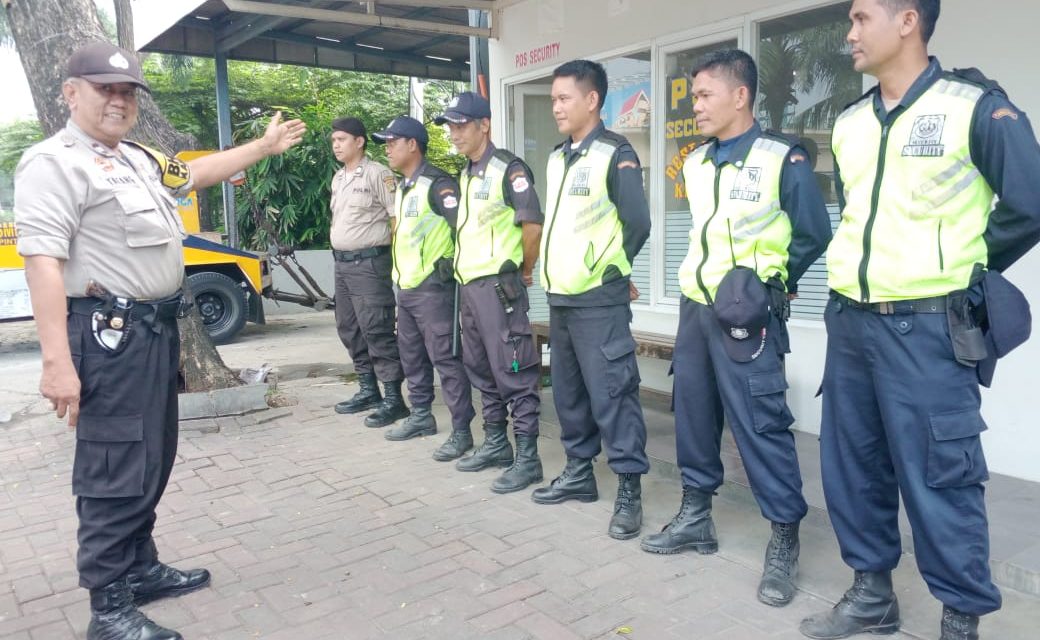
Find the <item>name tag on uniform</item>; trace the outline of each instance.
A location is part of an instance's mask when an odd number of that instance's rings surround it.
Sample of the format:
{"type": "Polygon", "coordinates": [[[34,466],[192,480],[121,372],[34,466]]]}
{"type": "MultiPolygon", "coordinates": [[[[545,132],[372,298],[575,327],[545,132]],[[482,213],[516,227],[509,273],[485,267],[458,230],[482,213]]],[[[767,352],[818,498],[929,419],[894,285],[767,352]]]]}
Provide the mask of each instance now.
{"type": "Polygon", "coordinates": [[[758,167],[753,167],[745,166],[740,171],[735,180],[729,198],[733,199],[757,202],[761,199],[760,183],[762,176],[762,169],[758,167]]]}
{"type": "Polygon", "coordinates": [[[418,197],[409,197],[405,204],[405,217],[418,217],[418,197]]]}
{"type": "Polygon", "coordinates": [[[371,189],[364,187],[353,187],[352,193],[357,194],[371,194],[371,189]]]}
{"type": "Polygon", "coordinates": [[[574,196],[589,196],[591,192],[589,185],[590,168],[586,167],[582,167],[577,169],[571,184],[568,194],[574,196]]]}
{"type": "Polygon", "coordinates": [[[474,193],[474,198],[478,200],[489,200],[492,183],[491,177],[487,176],[483,178],[483,179],[476,193],[474,193]]]}
{"type": "Polygon", "coordinates": [[[921,115],[916,118],[912,127],[908,143],[903,147],[901,155],[905,157],[940,157],[944,155],[944,146],[941,141],[945,122],[945,114],[935,114],[931,115],[921,115]]]}

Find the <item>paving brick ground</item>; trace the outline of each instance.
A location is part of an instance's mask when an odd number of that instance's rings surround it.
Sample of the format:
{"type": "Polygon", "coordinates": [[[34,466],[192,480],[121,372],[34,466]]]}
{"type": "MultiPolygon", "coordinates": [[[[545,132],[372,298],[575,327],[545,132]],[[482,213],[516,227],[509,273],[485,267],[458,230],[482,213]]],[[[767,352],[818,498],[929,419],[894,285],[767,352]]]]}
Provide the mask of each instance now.
{"type": "MultiPolygon", "coordinates": [[[[147,614],[193,639],[319,639],[418,638],[567,640],[577,638],[796,640],[799,619],[830,604],[813,593],[836,597],[849,577],[836,566],[833,547],[820,554],[803,549],[803,574],[831,576],[809,582],[790,607],[777,610],[758,603],[754,595],[767,529],[753,506],[719,498],[716,509],[723,542],[719,555],[652,556],[639,551],[638,540],[619,542],[605,536],[615,482],[602,463],[596,464],[602,496],[598,503],[542,506],[530,502],[528,491],[499,497],[487,489],[497,472],[463,474],[429,457],[444,435],[401,443],[385,442],[381,431],[364,428],[361,416],[335,416],[330,406],[350,392],[337,377],[311,377],[279,385],[297,404],[244,416],[183,423],[178,463],[160,508],[157,540],[162,560],[183,567],[207,566],[214,575],[211,589],[146,606],[147,614]]],[[[74,561],[76,523],[69,483],[74,438],[36,402],[0,429],[0,638],[26,640],[83,637],[89,616],[86,591],[78,588],[74,561]]],[[[678,490],[673,480],[647,477],[647,530],[662,526],[674,510],[678,490]]],[[[1002,628],[1023,630],[1000,638],[1026,637],[1035,620],[1036,600],[1016,598],[1002,628]]],[[[562,451],[554,438],[541,438],[548,478],[563,465],[562,451]]],[[[905,606],[927,599],[918,590],[900,592],[905,606]]],[[[934,626],[938,609],[932,601],[927,606],[928,630],[934,626]]],[[[442,406],[435,409],[442,426],[449,422],[442,406]]]]}
{"type": "MultiPolygon", "coordinates": [[[[754,601],[755,572],[718,556],[651,557],[639,551],[637,541],[618,543],[605,535],[608,499],[592,505],[536,506],[526,492],[498,497],[486,489],[495,472],[463,474],[428,457],[439,438],[390,444],[379,431],[364,428],[359,417],[335,416],[328,406],[343,392],[341,386],[318,386],[333,379],[313,379],[284,385],[300,404],[245,416],[185,425],[176,468],[160,509],[157,540],[164,560],[184,566],[207,566],[214,574],[212,589],[148,606],[147,613],[192,638],[285,638],[534,638],[554,640],[627,636],[631,638],[797,638],[796,621],[824,603],[805,595],[787,610],[768,609],[754,601]]],[[[73,435],[41,416],[8,425],[0,451],[0,637],[38,639],[83,636],[88,618],[86,593],[77,587],[74,561],[76,524],[69,484],[73,435]]]]}

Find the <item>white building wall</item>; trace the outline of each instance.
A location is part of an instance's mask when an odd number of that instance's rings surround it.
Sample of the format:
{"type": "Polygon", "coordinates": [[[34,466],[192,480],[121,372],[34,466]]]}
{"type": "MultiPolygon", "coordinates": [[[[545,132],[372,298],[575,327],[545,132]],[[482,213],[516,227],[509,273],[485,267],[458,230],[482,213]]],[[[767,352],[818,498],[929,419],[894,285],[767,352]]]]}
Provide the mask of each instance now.
{"type": "MultiPolygon", "coordinates": [[[[754,22],[829,4],[812,0],[776,3],[763,0],[520,0],[504,8],[500,15],[500,38],[490,41],[489,54],[495,140],[511,140],[507,86],[543,76],[565,60],[581,57],[596,59],[726,31],[737,31],[745,48],[754,38],[754,22]]],[[[946,2],[931,48],[946,68],[974,66],[1000,82],[1021,109],[1040,119],[1040,86],[1030,65],[1035,65],[1035,26],[1040,20],[1040,3],[1026,3],[1015,0],[989,0],[982,12],[975,2],[946,2]]],[[[1040,426],[1033,400],[1038,394],[1034,377],[1040,357],[1040,335],[999,363],[994,389],[984,391],[983,414],[991,428],[983,436],[991,471],[1040,482],[1040,426]]],[[[792,353],[788,360],[789,401],[798,420],[795,428],[818,434],[821,402],[815,397],[822,375],[826,336],[821,322],[791,320],[792,353]]],[[[674,334],[678,319],[675,304],[655,303],[635,307],[634,328],[674,334]]],[[[1040,252],[1034,250],[1007,274],[1040,309],[1040,259],[1040,252]]],[[[663,388],[669,384],[662,367],[652,364],[644,376],[663,388]]],[[[659,128],[652,137],[662,138],[659,128]]]]}

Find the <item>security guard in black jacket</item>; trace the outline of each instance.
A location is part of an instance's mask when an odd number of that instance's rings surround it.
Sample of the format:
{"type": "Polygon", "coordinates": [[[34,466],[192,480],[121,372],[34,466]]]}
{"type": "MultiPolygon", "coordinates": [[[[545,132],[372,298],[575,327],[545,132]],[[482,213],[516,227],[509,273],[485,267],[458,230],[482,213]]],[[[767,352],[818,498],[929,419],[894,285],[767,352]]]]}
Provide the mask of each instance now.
{"type": "Polygon", "coordinates": [[[840,638],[863,632],[890,633],[899,629],[900,615],[891,575],[902,555],[898,516],[901,496],[913,533],[915,560],[932,594],[943,603],[941,640],[976,640],[979,616],[999,609],[1002,598],[991,578],[984,482],[989,478],[979,435],[987,428],[980,413],[980,363],[989,358],[985,332],[994,337],[995,323],[984,324],[982,311],[996,319],[1008,312],[990,293],[1004,280],[998,275],[1034,246],[1040,234],[1040,150],[1026,116],[1009,102],[1003,91],[975,70],[947,72],[926,51],[940,11],[938,0],[855,0],[848,37],[856,70],[876,76],[880,84],[844,110],[835,123],[833,138],[843,217],[828,250],[828,280],[832,293],[824,315],[828,333],[820,442],[824,493],[843,559],[855,572],[852,586],[832,610],[804,620],[801,629],[810,638],[840,638]]]}

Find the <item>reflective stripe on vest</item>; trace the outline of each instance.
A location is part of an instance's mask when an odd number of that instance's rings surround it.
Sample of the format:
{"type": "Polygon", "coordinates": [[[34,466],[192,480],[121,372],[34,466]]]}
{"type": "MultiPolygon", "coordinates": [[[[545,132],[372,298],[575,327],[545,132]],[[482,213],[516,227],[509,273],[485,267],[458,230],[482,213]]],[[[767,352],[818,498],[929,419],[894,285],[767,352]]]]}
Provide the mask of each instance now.
{"type": "Polygon", "coordinates": [[[993,201],[993,192],[970,159],[970,132],[975,109],[985,90],[947,75],[939,80],[885,128],[874,113],[872,95],[849,107],[834,124],[833,149],[844,186],[845,205],[840,223],[827,251],[828,281],[830,288],[858,301],[881,302],[937,296],[968,286],[975,263],[987,264],[988,252],[983,236],[993,201]]]}
{"type": "Polygon", "coordinates": [[[780,179],[785,159],[791,148],[788,144],[766,137],[760,137],[753,144],[746,157],[739,165],[725,163],[717,167],[707,156],[708,145],[703,145],[687,157],[683,169],[692,220],[688,253],[679,269],[679,283],[684,296],[703,304],[711,304],[721,279],[737,265],[753,268],[763,281],[775,276],[786,282],[788,253],[792,232],[790,220],[780,206],[780,179]]]}
{"type": "Polygon", "coordinates": [[[515,224],[515,210],[506,204],[503,189],[508,163],[504,152],[496,151],[489,160],[482,176],[472,176],[465,169],[460,177],[462,196],[459,208],[455,263],[456,277],[462,285],[478,278],[518,269],[523,261],[522,234],[521,227],[515,224]]]}
{"type": "Polygon", "coordinates": [[[425,280],[434,270],[438,259],[452,256],[454,247],[451,236],[451,230],[446,220],[435,212],[429,204],[429,193],[434,180],[427,176],[421,176],[410,189],[398,188],[395,200],[395,211],[397,220],[393,243],[394,280],[401,289],[415,288],[425,280]]]}
{"type": "Polygon", "coordinates": [[[617,146],[609,140],[596,140],[568,167],[562,150],[553,151],[547,165],[547,217],[541,242],[541,284],[548,293],[574,295],[586,292],[603,284],[603,277],[609,267],[614,265],[622,276],[628,276],[632,271],[623,247],[622,225],[615,206],[609,197],[607,179],[617,146]]]}

